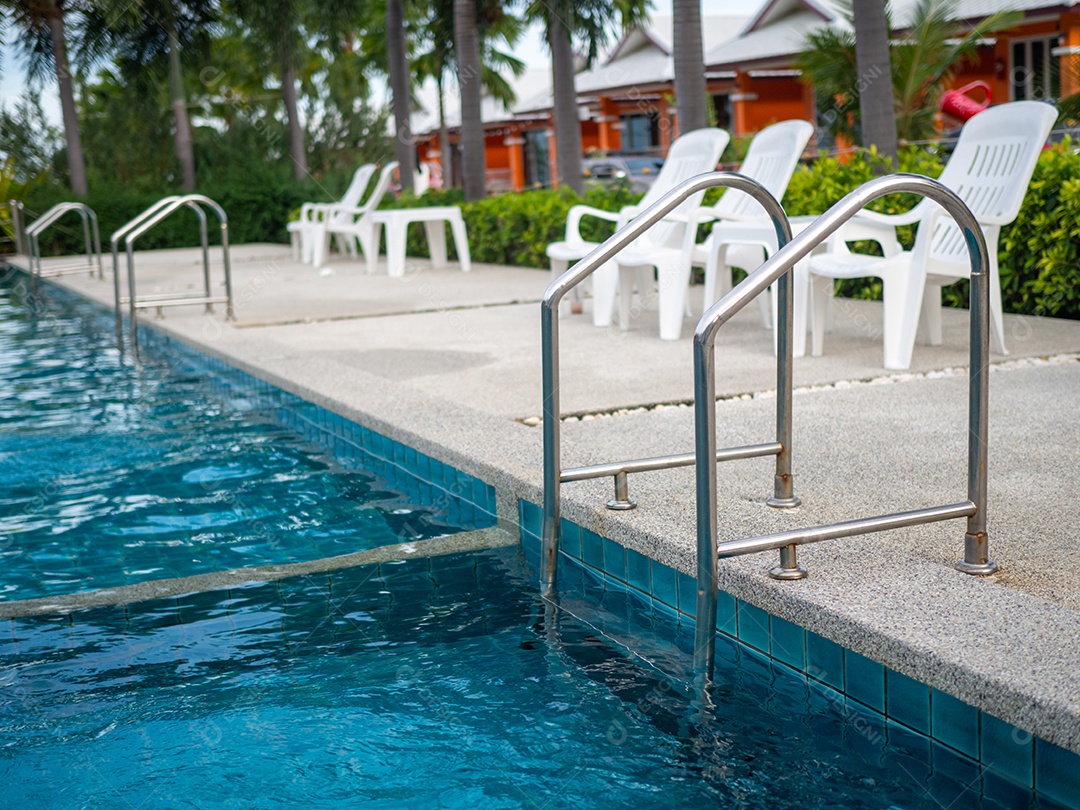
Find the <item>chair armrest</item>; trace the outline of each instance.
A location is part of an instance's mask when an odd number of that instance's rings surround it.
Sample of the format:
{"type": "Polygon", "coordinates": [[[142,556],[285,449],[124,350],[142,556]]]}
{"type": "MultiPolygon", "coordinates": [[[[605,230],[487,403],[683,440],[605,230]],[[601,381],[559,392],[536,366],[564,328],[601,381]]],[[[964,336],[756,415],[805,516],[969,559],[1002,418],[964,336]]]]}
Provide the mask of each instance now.
{"type": "Polygon", "coordinates": [[[621,212],[611,212],[581,204],[577,204],[571,207],[567,217],[565,239],[569,242],[579,242],[584,241],[580,234],[580,222],[586,215],[616,223],[620,222],[621,212]]]}

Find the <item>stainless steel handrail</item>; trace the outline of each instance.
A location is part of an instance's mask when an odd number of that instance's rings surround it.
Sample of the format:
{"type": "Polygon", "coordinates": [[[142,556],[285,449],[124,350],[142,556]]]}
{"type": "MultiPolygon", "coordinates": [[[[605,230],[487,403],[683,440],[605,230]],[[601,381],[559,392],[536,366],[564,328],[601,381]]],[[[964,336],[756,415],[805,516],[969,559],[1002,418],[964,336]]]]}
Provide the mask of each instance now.
{"type": "MultiPolygon", "coordinates": [[[[118,249],[120,238],[148,219],[163,208],[178,199],[182,195],[171,195],[159,200],[117,229],[110,237],[114,283],[114,312],[118,341],[122,341],[122,305],[129,302],[129,297],[121,297],[121,290],[118,249]]],[[[195,212],[200,224],[200,232],[203,257],[204,281],[206,296],[211,297],[210,268],[207,223],[206,214],[196,201],[187,201],[187,206],[195,212]]],[[[209,310],[210,304],[206,304],[209,310]]]]}
{"type": "Polygon", "coordinates": [[[25,255],[27,249],[26,244],[27,240],[25,230],[25,207],[23,201],[12,199],[8,202],[12,223],[12,227],[15,245],[15,253],[21,255],[25,255]]]}
{"type": "Polygon", "coordinates": [[[146,218],[128,232],[124,239],[127,262],[130,341],[133,355],[137,358],[137,310],[144,308],[157,308],[204,303],[210,312],[214,303],[226,303],[226,319],[234,320],[229,240],[228,235],[228,218],[221,206],[213,200],[201,194],[189,194],[174,199],[146,218]],[[134,241],[182,207],[188,206],[192,203],[204,205],[214,212],[220,224],[225,290],[225,296],[214,296],[210,289],[208,262],[203,266],[206,285],[205,295],[177,295],[169,297],[155,296],[151,299],[140,300],[137,296],[134,269],[134,241]]]}
{"type": "Polygon", "coordinates": [[[986,525],[989,350],[989,263],[985,239],[973,214],[956,194],[932,179],[914,175],[899,174],[871,180],[843,198],[703,314],[694,334],[697,535],[698,545],[695,668],[703,683],[711,679],[716,631],[717,570],[718,558],[778,549],[781,563],[769,573],[776,579],[799,579],[807,575],[796,559],[797,545],[962,517],[967,519],[964,558],[956,567],[969,574],[986,575],[998,569],[989,558],[986,525]],[[714,342],[720,327],[777,279],[789,276],[790,269],[874,199],[898,192],[916,193],[937,202],[954,218],[967,243],[971,266],[968,473],[968,501],[753,538],[718,543],[715,453],[715,379],[714,342]]]}
{"type": "Polygon", "coordinates": [[[89,270],[92,276],[96,264],[99,280],[104,278],[98,222],[95,212],[86,204],[77,202],[61,202],[51,207],[26,229],[25,233],[28,240],[28,257],[32,276],[36,278],[58,276],[71,271],[89,270]],[[87,264],[66,265],[54,267],[47,270],[42,268],[39,238],[40,234],[70,211],[78,211],[82,220],[87,259],[87,264]]]}
{"type": "MultiPolygon", "coordinates": [[[[561,514],[561,484],[611,475],[615,478],[615,498],[606,504],[613,509],[630,509],[636,504],[628,497],[627,473],[665,469],[692,464],[690,453],[563,470],[561,466],[560,389],[558,314],[560,300],[574,287],[690,197],[715,187],[724,187],[749,194],[764,207],[776,231],[778,245],[783,246],[791,239],[791,230],[785,213],[779,202],[757,182],[740,174],[728,172],[710,172],[691,178],[670,191],[551,283],[545,293],[541,306],[544,469],[544,503],[541,571],[541,588],[546,595],[552,593],[555,585],[561,514]]],[[[799,505],[793,491],[790,450],[791,442],[792,287],[792,274],[788,271],[778,282],[777,419],[777,442],[716,451],[713,447],[713,462],[764,455],[776,455],[774,494],[767,503],[780,509],[799,505]]]]}

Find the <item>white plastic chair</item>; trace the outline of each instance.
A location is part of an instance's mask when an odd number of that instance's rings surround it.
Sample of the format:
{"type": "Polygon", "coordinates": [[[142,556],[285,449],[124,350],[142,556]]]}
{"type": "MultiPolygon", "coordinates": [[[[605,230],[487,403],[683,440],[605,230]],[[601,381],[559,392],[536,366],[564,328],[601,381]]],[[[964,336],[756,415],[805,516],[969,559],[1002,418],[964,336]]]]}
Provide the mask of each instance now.
{"type": "Polygon", "coordinates": [[[341,199],[335,203],[304,203],[301,208],[300,219],[287,225],[293,252],[293,259],[307,263],[312,261],[316,237],[321,235],[322,227],[321,223],[328,209],[335,205],[354,207],[358,205],[376,168],[375,164],[363,164],[356,170],[349,185],[341,199]]]}
{"type": "Polygon", "coordinates": [[[398,162],[392,161],[384,166],[373,189],[362,205],[347,206],[343,205],[331,205],[315,230],[313,264],[323,271],[331,236],[344,237],[349,253],[354,255],[353,245],[358,243],[365,260],[370,268],[377,258],[379,245],[375,243],[376,231],[370,215],[379,205],[389,186],[393,173],[398,167],[398,162]]]}
{"type": "MultiPolygon", "coordinates": [[[[751,270],[763,262],[766,243],[738,236],[739,223],[759,224],[766,215],[761,206],[748,195],[728,190],[715,207],[697,209],[681,241],[673,240],[631,250],[617,257],[620,270],[620,289],[625,289],[638,269],[656,267],[659,280],[660,338],[674,341],[681,336],[682,319],[686,306],[691,266],[704,264],[706,268],[706,306],[712,303],[718,271],[722,260],[726,265],[727,287],[730,288],[730,268],[732,264],[751,270]],[[719,229],[701,244],[696,243],[697,223],[718,219],[732,226],[726,231],[719,229]]],[[[740,172],[760,183],[778,199],[782,197],[796,165],[813,131],[813,127],[805,121],[791,120],[767,127],[754,138],[740,172]]],[[[763,298],[762,309],[767,324],[767,305],[763,298]]],[[[622,296],[621,305],[626,307],[628,296],[622,296]]],[[[804,336],[806,319],[802,319],[804,336]]]]}
{"type": "MultiPolygon", "coordinates": [[[[718,204],[701,212],[701,217],[711,216],[718,220],[708,238],[694,249],[693,264],[705,266],[704,289],[704,305],[706,309],[732,287],[732,267],[739,267],[749,272],[761,265],[768,254],[776,251],[777,247],[774,229],[763,208],[750,195],[730,190],[725,192],[718,204]]],[[[788,120],[766,127],[753,138],[739,172],[758,182],[778,200],[782,199],[795,169],[814,131],[811,123],[801,120],[788,120]]],[[[808,294],[805,283],[796,291],[794,329],[796,357],[804,353],[807,320],[808,294]]],[[[759,301],[764,326],[770,326],[768,302],[763,296],[759,301]]]]}
{"type": "MultiPolygon", "coordinates": [[[[561,275],[571,264],[585,257],[598,243],[584,240],[580,234],[580,222],[587,215],[615,223],[617,228],[627,223],[640,211],[656,202],[673,188],[689,178],[714,169],[731,136],[725,130],[706,128],[682,135],[673,142],[663,166],[655,181],[638,205],[626,207],[617,213],[605,211],[584,205],[573,205],[568,214],[565,240],[549,244],[546,253],[550,260],[553,278],[561,275]]],[[[680,243],[686,230],[687,215],[697,207],[703,194],[698,194],[687,200],[625,250],[632,251],[655,245],[680,243]]],[[[609,262],[592,273],[594,325],[605,327],[610,325],[618,282],[619,271],[614,263],[609,262]]],[[[630,293],[622,297],[621,324],[627,326],[630,293]]]]}
{"type": "MultiPolygon", "coordinates": [[[[883,280],[884,318],[884,366],[891,370],[909,369],[918,325],[923,322],[931,345],[941,345],[941,287],[970,275],[969,255],[960,230],[937,204],[925,199],[908,212],[893,216],[864,212],[844,226],[830,241],[829,252],[809,261],[812,306],[812,354],[821,355],[826,305],[832,295],[833,279],[873,276],[883,280]],[[845,243],[859,240],[875,240],[883,247],[884,258],[851,253],[845,243]],[[917,223],[918,229],[912,251],[902,251],[894,227],[917,223]]],[[[1028,101],[998,105],[974,116],[964,126],[954,151],[939,180],[966,203],[981,226],[989,252],[991,327],[999,353],[1006,354],[998,263],[998,242],[1001,226],[1011,223],[1017,216],[1041,150],[1058,115],[1052,105],[1028,101]]]]}

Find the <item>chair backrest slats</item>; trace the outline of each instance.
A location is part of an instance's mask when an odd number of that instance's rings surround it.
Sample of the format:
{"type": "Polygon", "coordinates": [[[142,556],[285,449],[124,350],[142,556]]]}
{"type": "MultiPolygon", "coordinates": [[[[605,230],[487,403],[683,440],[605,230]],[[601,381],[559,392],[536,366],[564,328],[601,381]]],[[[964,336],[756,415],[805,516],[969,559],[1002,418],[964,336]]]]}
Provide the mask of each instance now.
{"type": "MultiPolygon", "coordinates": [[[[799,159],[813,132],[813,126],[806,121],[791,120],[778,123],[765,128],[754,137],[739,172],[757,181],[778,199],[782,198],[799,159]]],[[[713,210],[721,218],[740,218],[765,216],[765,210],[748,195],[737,191],[727,190],[713,210]]]]}

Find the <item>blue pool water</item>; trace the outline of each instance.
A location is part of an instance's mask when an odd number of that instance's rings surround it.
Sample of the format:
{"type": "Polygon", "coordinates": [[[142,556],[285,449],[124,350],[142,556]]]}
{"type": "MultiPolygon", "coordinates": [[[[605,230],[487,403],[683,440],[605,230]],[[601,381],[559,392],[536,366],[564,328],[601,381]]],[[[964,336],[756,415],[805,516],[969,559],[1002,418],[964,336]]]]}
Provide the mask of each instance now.
{"type": "Polygon", "coordinates": [[[39,296],[29,296],[22,276],[9,276],[0,282],[0,379],[5,389],[0,412],[0,600],[24,599],[252,565],[308,560],[457,531],[462,523],[449,524],[446,511],[418,505],[357,464],[347,464],[280,424],[279,413],[253,406],[251,399],[208,387],[205,372],[173,354],[169,359],[144,351],[144,366],[137,371],[115,350],[110,321],[93,305],[46,287],[39,296]]]}
{"type": "Polygon", "coordinates": [[[585,575],[568,565],[563,570],[566,606],[555,612],[537,598],[533,573],[523,572],[517,547],[352,569],[164,601],[84,611],[69,617],[13,620],[0,639],[0,806],[18,808],[486,808],[960,808],[1001,806],[980,797],[979,772],[932,770],[922,754],[868,719],[840,713],[804,682],[720,641],[715,706],[703,712],[684,683],[692,631],[665,613],[654,615],[625,594],[608,591],[601,602],[573,596],[585,575]],[[628,639],[645,657],[632,656],[619,642],[628,639]]]}

